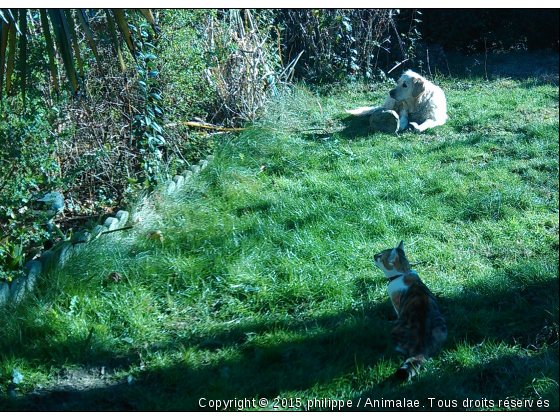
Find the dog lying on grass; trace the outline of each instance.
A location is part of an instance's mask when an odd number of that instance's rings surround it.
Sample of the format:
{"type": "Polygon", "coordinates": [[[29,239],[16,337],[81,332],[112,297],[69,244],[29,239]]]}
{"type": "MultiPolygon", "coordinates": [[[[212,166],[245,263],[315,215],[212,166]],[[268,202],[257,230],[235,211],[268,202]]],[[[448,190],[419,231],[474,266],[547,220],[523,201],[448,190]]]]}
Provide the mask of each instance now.
{"type": "Polygon", "coordinates": [[[416,132],[422,132],[430,128],[445,124],[447,119],[446,106],[446,98],[443,90],[415,72],[407,70],[399,79],[396,87],[389,92],[383,107],[362,107],[352,110],[346,110],[347,113],[357,116],[365,116],[370,115],[370,125],[373,130],[391,133],[404,130],[409,126],[416,132]]]}

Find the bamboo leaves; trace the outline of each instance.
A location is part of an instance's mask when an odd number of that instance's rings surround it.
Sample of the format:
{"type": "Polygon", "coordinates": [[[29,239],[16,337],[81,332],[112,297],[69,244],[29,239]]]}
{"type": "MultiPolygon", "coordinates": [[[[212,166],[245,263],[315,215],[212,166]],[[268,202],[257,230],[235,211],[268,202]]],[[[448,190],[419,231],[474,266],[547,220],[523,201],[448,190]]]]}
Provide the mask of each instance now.
{"type": "Polygon", "coordinates": [[[121,70],[124,73],[126,69],[125,65],[117,35],[115,28],[114,20],[113,20],[109,9],[105,9],[108,25],[109,30],[112,37],[114,47],[116,48],[117,53],[117,57],[118,57],[121,70]]]}
{"type": "MultiPolygon", "coordinates": [[[[132,41],[131,34],[128,27],[125,17],[123,9],[112,9],[113,14],[115,18],[117,25],[125,39],[127,45],[130,51],[134,54],[134,45],[132,41]]],[[[107,20],[110,20],[109,15],[107,20]]]]}
{"type": "Polygon", "coordinates": [[[93,38],[93,34],[87,22],[84,9],[78,9],[76,14],[81,27],[84,32],[86,38],[97,62],[99,64],[100,62],[96,44],[93,38]]]}
{"type": "MultiPolygon", "coordinates": [[[[84,78],[84,72],[82,60],[80,55],[80,51],[78,41],[76,30],[74,24],[64,25],[68,28],[72,42],[73,47],[76,55],[76,58],[81,77],[84,78]]],[[[70,23],[71,21],[73,24],[72,12],[68,9],[64,9],[64,13],[66,17],[66,22],[70,23]]]]}
{"type": "MultiPolygon", "coordinates": [[[[15,53],[16,35],[16,27],[15,22],[10,26],[9,32],[8,55],[8,59],[6,73],[6,92],[10,92],[11,82],[11,76],[13,72],[13,66],[15,53]]],[[[2,85],[2,81],[0,78],[0,99],[1,97],[2,85]]]]}
{"type": "MultiPolygon", "coordinates": [[[[88,22],[86,11],[82,9],[39,9],[40,29],[44,36],[44,43],[50,76],[53,80],[54,89],[58,92],[59,88],[58,79],[58,57],[62,62],[64,72],[75,95],[80,89],[80,80],[84,80],[85,72],[80,47],[79,34],[84,36],[99,66],[100,61],[96,45],[96,40],[88,22]]],[[[3,95],[5,78],[5,90],[9,95],[13,71],[16,67],[20,75],[20,86],[22,95],[25,101],[28,66],[36,64],[30,62],[27,53],[28,33],[27,29],[28,21],[31,17],[27,9],[0,9],[0,101],[3,95]],[[15,62],[17,55],[17,66],[15,62]]],[[[132,35],[129,29],[125,9],[106,9],[107,24],[117,55],[121,69],[125,71],[125,64],[120,45],[118,32],[122,37],[134,58],[135,50],[132,35]]],[[[140,12],[149,24],[156,29],[155,20],[152,13],[149,9],[141,9],[140,12]]]]}
{"type": "Polygon", "coordinates": [[[58,93],[59,89],[58,82],[58,71],[54,54],[54,47],[49,28],[49,24],[46,12],[44,9],[40,10],[41,24],[44,29],[45,27],[44,33],[46,46],[49,59],[49,67],[53,81],[53,85],[56,92],[58,93]]]}
{"type": "MultiPolygon", "coordinates": [[[[77,93],[78,87],[77,77],[74,65],[74,62],[68,27],[63,11],[59,9],[48,9],[47,11],[52,24],[58,51],[63,61],[67,77],[68,77],[74,93],[77,93]]],[[[43,28],[47,30],[49,28],[43,28]]]]}
{"type": "MultiPolygon", "coordinates": [[[[0,30],[2,38],[1,37],[0,52],[0,87],[3,82],[4,72],[4,68],[6,48],[8,39],[8,35],[10,27],[9,24],[2,14],[0,17],[2,17],[3,21],[0,21],[0,30]]],[[[0,88],[0,98],[1,100],[2,92],[0,88]]]]}
{"type": "Polygon", "coordinates": [[[22,97],[25,105],[26,75],[27,77],[27,39],[26,35],[27,31],[27,24],[26,9],[18,9],[19,17],[19,28],[21,32],[20,34],[19,45],[20,54],[19,59],[19,68],[21,80],[21,87],[22,97]]]}

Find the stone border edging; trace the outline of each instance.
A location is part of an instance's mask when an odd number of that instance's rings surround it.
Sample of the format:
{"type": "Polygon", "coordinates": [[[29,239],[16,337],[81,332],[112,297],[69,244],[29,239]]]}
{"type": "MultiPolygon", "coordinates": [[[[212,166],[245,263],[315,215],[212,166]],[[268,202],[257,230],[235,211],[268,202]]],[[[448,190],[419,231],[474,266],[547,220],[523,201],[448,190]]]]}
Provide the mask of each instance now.
{"type": "MultiPolygon", "coordinates": [[[[60,264],[64,265],[74,249],[78,249],[85,246],[107,232],[125,227],[129,217],[129,211],[119,210],[115,217],[107,217],[102,225],[95,226],[91,233],[87,232],[79,232],[70,239],[56,244],[53,249],[44,251],[38,260],[30,260],[23,267],[24,274],[13,280],[10,285],[4,282],[0,282],[0,308],[10,303],[17,306],[23,300],[27,293],[32,292],[35,287],[38,277],[60,264]]],[[[162,185],[164,190],[168,195],[178,192],[213,161],[214,156],[209,155],[204,159],[200,160],[197,165],[192,165],[180,175],[176,175],[173,180],[169,180],[162,185]]]]}

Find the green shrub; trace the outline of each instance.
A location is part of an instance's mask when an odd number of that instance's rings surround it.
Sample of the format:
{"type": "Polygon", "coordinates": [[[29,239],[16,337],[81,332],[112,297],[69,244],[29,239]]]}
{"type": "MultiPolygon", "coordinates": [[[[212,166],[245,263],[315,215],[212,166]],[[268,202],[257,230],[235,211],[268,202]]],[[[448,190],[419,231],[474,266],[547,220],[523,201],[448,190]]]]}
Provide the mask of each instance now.
{"type": "Polygon", "coordinates": [[[56,109],[47,109],[40,98],[27,98],[27,112],[14,112],[14,108],[21,110],[22,101],[18,98],[0,103],[0,138],[2,142],[0,149],[0,262],[0,280],[11,277],[10,271],[20,269],[24,261],[23,255],[35,241],[41,242],[46,236],[45,221],[33,214],[36,199],[41,197],[44,193],[61,186],[62,180],[59,176],[59,168],[56,158],[56,139],[50,123],[56,115],[56,109]]]}
{"type": "Polygon", "coordinates": [[[204,72],[207,66],[207,58],[202,44],[208,20],[216,16],[216,10],[200,9],[165,9],[159,12],[158,21],[161,28],[161,33],[157,50],[159,68],[164,100],[163,104],[168,110],[167,118],[172,121],[189,121],[196,117],[210,122],[211,117],[216,113],[216,97],[215,92],[206,80],[204,72]]]}

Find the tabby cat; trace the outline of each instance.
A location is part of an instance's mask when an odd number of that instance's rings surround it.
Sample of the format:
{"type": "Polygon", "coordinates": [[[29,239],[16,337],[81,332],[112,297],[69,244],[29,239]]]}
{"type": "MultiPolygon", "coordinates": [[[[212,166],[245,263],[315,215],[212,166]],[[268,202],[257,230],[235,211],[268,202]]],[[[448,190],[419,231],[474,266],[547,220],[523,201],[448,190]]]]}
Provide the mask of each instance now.
{"type": "Polygon", "coordinates": [[[412,378],[417,372],[419,366],[439,350],[447,337],[447,327],[438,307],[435,297],[421,280],[417,273],[413,270],[405,255],[403,242],[402,240],[396,248],[384,250],[374,256],[375,264],[383,270],[389,282],[388,292],[398,317],[392,330],[392,337],[397,346],[396,350],[401,352],[408,358],[405,362],[395,373],[396,379],[403,380],[412,378]]]}

